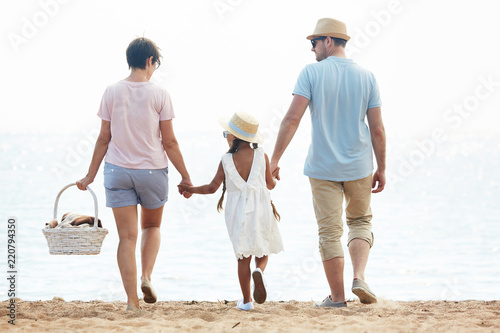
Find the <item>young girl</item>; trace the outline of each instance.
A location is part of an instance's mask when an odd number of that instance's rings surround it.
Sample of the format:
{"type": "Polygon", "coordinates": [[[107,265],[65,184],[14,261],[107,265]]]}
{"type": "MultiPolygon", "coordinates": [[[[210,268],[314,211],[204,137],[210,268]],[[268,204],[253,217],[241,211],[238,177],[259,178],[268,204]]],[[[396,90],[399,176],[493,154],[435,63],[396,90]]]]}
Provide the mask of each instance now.
{"type": "Polygon", "coordinates": [[[218,211],[222,208],[223,197],[227,189],[227,201],[225,209],[225,218],[228,231],[238,262],[238,275],[243,297],[236,306],[242,310],[250,310],[254,308],[251,296],[251,288],[250,281],[252,275],[254,282],[254,289],[253,298],[257,303],[262,304],[267,296],[266,290],[263,279],[263,273],[268,261],[268,254],[277,253],[283,250],[282,240],[278,228],[276,220],[279,216],[270,200],[269,190],[273,189],[276,183],[271,173],[268,158],[263,149],[257,147],[257,143],[264,141],[262,136],[258,131],[258,121],[249,114],[242,112],[236,112],[231,119],[220,120],[222,127],[227,130],[223,133],[231,148],[222,158],[215,176],[210,184],[195,187],[182,184],[178,186],[181,193],[213,194],[224,181],[222,196],[218,204],[218,211]],[[256,268],[251,275],[250,266],[252,255],[255,256],[256,268]]]}

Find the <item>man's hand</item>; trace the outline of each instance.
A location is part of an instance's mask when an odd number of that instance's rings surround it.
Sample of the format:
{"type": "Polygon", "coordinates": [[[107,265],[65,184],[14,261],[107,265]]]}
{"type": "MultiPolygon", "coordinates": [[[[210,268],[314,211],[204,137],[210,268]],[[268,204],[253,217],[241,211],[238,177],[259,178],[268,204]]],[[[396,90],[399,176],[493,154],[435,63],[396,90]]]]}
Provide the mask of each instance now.
{"type": "Polygon", "coordinates": [[[384,190],[386,182],[386,180],[385,171],[381,171],[377,169],[378,170],[374,173],[372,183],[372,188],[376,188],[371,192],[374,193],[378,193],[384,190]],[[378,182],[378,186],[377,184],[378,182]]]}
{"type": "Polygon", "coordinates": [[[271,161],[270,167],[273,178],[275,178],[279,181],[280,180],[280,176],[279,174],[280,168],[278,167],[276,162],[271,161]]]}

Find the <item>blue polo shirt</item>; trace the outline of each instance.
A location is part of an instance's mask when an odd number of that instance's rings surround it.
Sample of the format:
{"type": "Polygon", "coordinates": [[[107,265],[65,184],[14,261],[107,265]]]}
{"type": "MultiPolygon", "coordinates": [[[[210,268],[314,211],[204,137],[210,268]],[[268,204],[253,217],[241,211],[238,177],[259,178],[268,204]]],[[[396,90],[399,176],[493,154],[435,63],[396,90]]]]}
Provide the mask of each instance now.
{"type": "Polygon", "coordinates": [[[310,177],[323,180],[338,181],[350,181],[365,178],[373,172],[373,160],[371,139],[369,129],[365,121],[367,109],[381,106],[379,90],[375,77],[372,73],[356,64],[353,60],[331,56],[319,62],[307,65],[300,73],[293,93],[308,98],[312,125],[311,142],[305,163],[304,174],[310,177]]]}

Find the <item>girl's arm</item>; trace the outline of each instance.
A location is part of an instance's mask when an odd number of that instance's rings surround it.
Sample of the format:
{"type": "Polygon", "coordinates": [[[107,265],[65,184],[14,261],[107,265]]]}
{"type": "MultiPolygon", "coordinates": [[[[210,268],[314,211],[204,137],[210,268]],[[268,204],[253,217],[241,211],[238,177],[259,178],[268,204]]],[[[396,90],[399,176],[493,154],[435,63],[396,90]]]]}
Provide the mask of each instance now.
{"type": "Polygon", "coordinates": [[[180,193],[184,192],[200,194],[210,194],[215,193],[220,186],[224,179],[224,172],[222,162],[220,162],[217,172],[210,184],[199,186],[191,186],[180,184],[178,186],[180,193]]]}
{"type": "MultiPolygon", "coordinates": [[[[168,120],[164,121],[160,121],[160,128],[162,139],[162,144],[165,151],[169,159],[180,174],[182,179],[180,184],[192,185],[189,174],[185,165],[181,151],[173,130],[172,120],[168,120]]],[[[179,193],[183,194],[182,192],[179,193]]]]}
{"type": "Polygon", "coordinates": [[[87,175],[82,179],[76,182],[77,187],[81,190],[86,190],[88,185],[93,182],[101,164],[103,159],[106,154],[111,137],[110,122],[102,119],[100,132],[96,142],[90,166],[87,175]]]}
{"type": "Polygon", "coordinates": [[[266,184],[268,189],[271,190],[276,186],[276,181],[273,176],[271,172],[269,160],[267,154],[263,154],[265,155],[266,167],[266,184]]]}

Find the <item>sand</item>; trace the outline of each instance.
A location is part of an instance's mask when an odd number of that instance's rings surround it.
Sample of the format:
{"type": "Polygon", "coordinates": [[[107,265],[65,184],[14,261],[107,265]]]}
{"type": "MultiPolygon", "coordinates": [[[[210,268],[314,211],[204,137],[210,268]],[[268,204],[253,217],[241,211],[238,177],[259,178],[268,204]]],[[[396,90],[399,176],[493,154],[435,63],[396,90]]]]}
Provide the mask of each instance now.
{"type": "Polygon", "coordinates": [[[141,302],[142,311],[138,313],[124,311],[126,304],[120,301],[111,302],[95,301],[86,302],[80,301],[66,302],[62,299],[57,297],[49,301],[24,301],[16,299],[16,326],[9,324],[9,300],[1,302],[0,315],[0,332],[180,332],[317,332],[322,331],[345,332],[500,332],[500,301],[417,301],[407,302],[383,300],[371,305],[365,305],[355,301],[350,301],[347,308],[335,309],[317,309],[312,307],[312,302],[267,302],[261,305],[257,305],[255,310],[246,312],[235,309],[236,301],[209,302],[183,301],[159,302],[155,304],[148,304],[141,302]]]}

